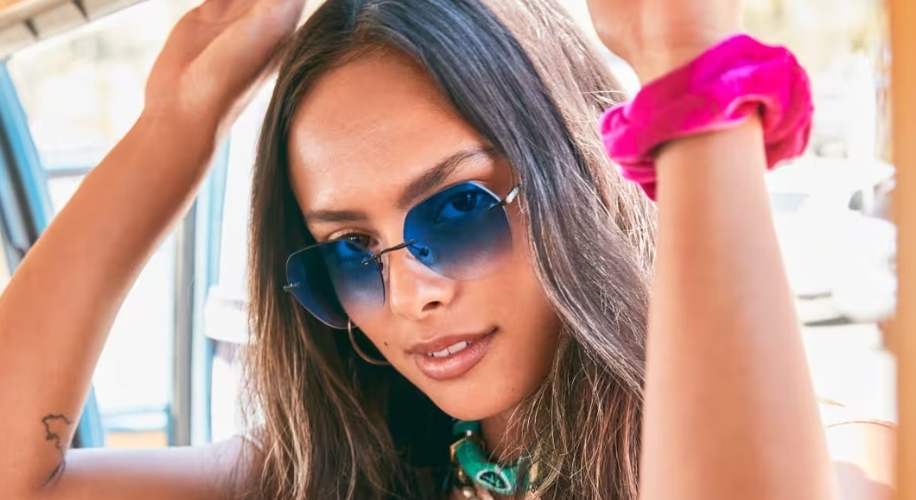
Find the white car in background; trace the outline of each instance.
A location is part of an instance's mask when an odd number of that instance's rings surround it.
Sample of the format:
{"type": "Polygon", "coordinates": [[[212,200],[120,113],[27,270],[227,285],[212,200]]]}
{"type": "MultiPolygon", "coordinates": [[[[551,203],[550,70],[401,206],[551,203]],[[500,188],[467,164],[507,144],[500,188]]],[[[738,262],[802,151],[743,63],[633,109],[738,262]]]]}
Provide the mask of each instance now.
{"type": "Polygon", "coordinates": [[[884,319],[893,311],[896,293],[895,262],[896,230],[890,222],[874,215],[883,211],[884,193],[888,185],[893,182],[893,167],[878,160],[803,158],[767,174],[767,185],[773,210],[776,229],[790,283],[797,298],[797,308],[802,321],[809,324],[840,319],[869,322],[884,319]]]}

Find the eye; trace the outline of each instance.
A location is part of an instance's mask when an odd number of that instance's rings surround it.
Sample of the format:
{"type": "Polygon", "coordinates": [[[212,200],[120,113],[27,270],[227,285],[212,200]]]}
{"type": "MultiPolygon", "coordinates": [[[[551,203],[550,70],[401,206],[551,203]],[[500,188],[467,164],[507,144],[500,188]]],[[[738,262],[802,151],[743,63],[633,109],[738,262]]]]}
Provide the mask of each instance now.
{"type": "Polygon", "coordinates": [[[339,242],[344,241],[352,243],[351,245],[333,245],[329,247],[330,253],[325,256],[333,260],[336,266],[356,266],[363,263],[372,254],[368,247],[373,243],[372,239],[368,235],[357,233],[347,233],[340,236],[333,237],[328,241],[335,241],[339,242]]]}
{"type": "MultiPolygon", "coordinates": [[[[370,236],[360,233],[348,233],[337,237],[333,239],[349,241],[358,246],[359,250],[351,253],[346,256],[340,256],[342,261],[346,260],[351,264],[356,264],[357,262],[362,265],[367,264],[366,259],[372,256],[374,252],[373,245],[378,245],[370,236]]],[[[380,270],[384,269],[384,264],[380,258],[371,260],[377,265],[380,270]]]]}
{"type": "Polygon", "coordinates": [[[439,223],[465,217],[473,213],[478,212],[487,208],[484,197],[482,192],[474,190],[469,190],[454,195],[448,198],[443,204],[438,211],[435,218],[435,222],[439,223]]]}
{"type": "Polygon", "coordinates": [[[341,236],[334,237],[333,239],[338,240],[344,240],[349,241],[357,245],[363,249],[368,250],[370,249],[372,244],[372,240],[370,236],[364,234],[358,233],[348,233],[341,236]]]}

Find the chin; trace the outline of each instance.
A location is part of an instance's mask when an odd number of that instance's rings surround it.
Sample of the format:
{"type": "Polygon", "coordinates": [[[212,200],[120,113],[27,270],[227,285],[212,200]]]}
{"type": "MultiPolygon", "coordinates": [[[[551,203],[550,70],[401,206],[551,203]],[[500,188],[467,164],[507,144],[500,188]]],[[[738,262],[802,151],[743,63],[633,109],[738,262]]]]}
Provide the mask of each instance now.
{"type": "Polygon", "coordinates": [[[437,407],[445,413],[453,418],[464,421],[478,421],[509,412],[518,407],[524,399],[525,394],[519,394],[505,385],[500,386],[489,382],[495,378],[487,378],[487,382],[459,384],[449,388],[438,387],[433,391],[426,393],[437,407]]]}
{"type": "Polygon", "coordinates": [[[477,405],[465,405],[463,406],[459,404],[453,405],[444,405],[436,403],[439,408],[445,413],[451,417],[463,421],[480,421],[501,413],[501,411],[493,411],[475,407],[477,405]]]}

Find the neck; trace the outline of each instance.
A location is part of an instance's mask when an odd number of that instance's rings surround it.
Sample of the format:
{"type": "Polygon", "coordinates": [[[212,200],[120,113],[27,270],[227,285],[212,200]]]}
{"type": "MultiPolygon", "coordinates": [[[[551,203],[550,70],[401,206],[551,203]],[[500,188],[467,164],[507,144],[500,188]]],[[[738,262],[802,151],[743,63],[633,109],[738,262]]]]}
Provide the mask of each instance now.
{"type": "Polygon", "coordinates": [[[501,463],[509,462],[517,458],[519,441],[518,436],[509,436],[509,420],[516,408],[512,408],[499,414],[486,418],[481,421],[481,433],[486,445],[486,452],[490,455],[491,459],[501,463]]]}

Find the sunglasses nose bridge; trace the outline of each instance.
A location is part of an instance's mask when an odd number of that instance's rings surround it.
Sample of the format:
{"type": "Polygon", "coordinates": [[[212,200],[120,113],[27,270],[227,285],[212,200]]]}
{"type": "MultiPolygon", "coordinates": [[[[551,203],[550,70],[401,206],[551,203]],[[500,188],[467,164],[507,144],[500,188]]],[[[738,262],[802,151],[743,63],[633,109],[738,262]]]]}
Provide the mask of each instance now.
{"type": "Polygon", "coordinates": [[[460,286],[458,282],[444,275],[415,254],[415,249],[411,248],[409,252],[389,254],[382,270],[382,278],[384,282],[386,307],[394,315],[414,321],[420,320],[450,304],[460,286]]]}
{"type": "Polygon", "coordinates": [[[373,261],[380,261],[383,256],[389,253],[395,252],[395,251],[406,248],[412,245],[416,244],[416,240],[409,240],[397,245],[382,250],[371,256],[366,258],[362,263],[367,264],[373,261]]]}
{"type": "Polygon", "coordinates": [[[432,255],[432,250],[427,246],[414,239],[411,239],[397,245],[380,251],[364,260],[364,264],[368,264],[376,261],[380,264],[380,268],[383,282],[387,288],[390,284],[392,269],[391,261],[394,254],[400,250],[409,249],[404,258],[409,261],[415,261],[414,264],[419,265],[427,271],[431,271],[438,276],[442,276],[441,273],[435,271],[432,267],[432,263],[426,259],[432,255]]]}

